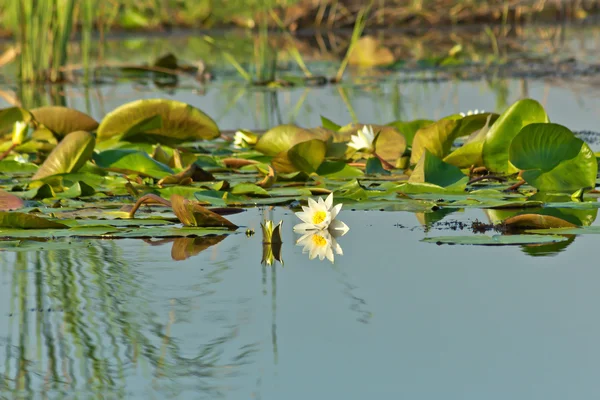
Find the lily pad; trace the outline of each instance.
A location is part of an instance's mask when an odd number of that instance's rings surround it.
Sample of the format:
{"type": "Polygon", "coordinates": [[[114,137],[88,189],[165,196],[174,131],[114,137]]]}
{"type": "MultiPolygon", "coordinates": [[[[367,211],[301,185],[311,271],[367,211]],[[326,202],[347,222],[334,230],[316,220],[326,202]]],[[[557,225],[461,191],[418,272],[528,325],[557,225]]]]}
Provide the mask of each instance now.
{"type": "MultiPolygon", "coordinates": [[[[61,223],[36,216],[36,215],[18,212],[12,212],[0,211],[0,228],[35,229],[65,229],[69,227],[61,223]]],[[[2,230],[0,229],[0,236],[2,236],[2,230]]]]}
{"type": "Polygon", "coordinates": [[[423,242],[439,244],[466,245],[500,246],[513,245],[541,244],[548,243],[553,243],[567,241],[567,237],[556,235],[523,234],[521,235],[492,235],[494,236],[482,235],[454,236],[428,237],[422,240],[423,242]]]}
{"type": "Polygon", "coordinates": [[[458,167],[446,163],[439,158],[432,154],[426,149],[424,154],[420,159],[410,177],[409,182],[414,183],[431,183],[443,187],[451,186],[458,183],[462,180],[466,185],[467,178],[458,167]]]}
{"type": "Polygon", "coordinates": [[[283,152],[287,152],[289,150],[295,145],[299,143],[315,139],[323,139],[323,138],[310,131],[294,125],[281,125],[270,129],[259,139],[255,147],[256,150],[266,155],[275,156],[283,152]]]}
{"type": "Polygon", "coordinates": [[[32,117],[30,112],[23,108],[19,107],[12,107],[8,108],[0,109],[0,134],[6,133],[11,131],[15,123],[20,121],[29,122],[32,117]]]}
{"type": "Polygon", "coordinates": [[[91,133],[83,131],[76,131],[66,135],[63,139],[49,155],[31,179],[37,180],[59,174],[77,172],[92,156],[95,144],[95,138],[91,133]]]}
{"type": "Polygon", "coordinates": [[[522,176],[530,185],[542,191],[548,191],[572,193],[583,188],[594,188],[598,169],[598,164],[593,152],[585,142],[578,138],[567,128],[558,124],[544,123],[535,123],[525,126],[512,142],[509,155],[511,164],[523,171],[522,176]]]}
{"type": "Polygon", "coordinates": [[[435,121],[429,120],[425,120],[421,119],[407,122],[397,121],[387,124],[394,127],[399,132],[403,135],[405,139],[408,146],[412,146],[415,134],[420,129],[430,125],[435,121]]]}
{"type": "Polygon", "coordinates": [[[216,123],[208,116],[200,110],[186,103],[165,99],[144,99],[128,103],[114,110],[105,117],[98,128],[98,140],[104,140],[127,133],[127,139],[131,141],[137,138],[143,141],[153,140],[160,143],[178,143],[186,141],[193,141],[203,139],[213,139],[218,137],[220,133],[216,123]],[[157,126],[158,115],[162,126],[157,126]],[[136,127],[135,134],[130,131],[132,127],[136,127]],[[146,129],[141,129],[146,125],[146,129]]]}
{"type": "Polygon", "coordinates": [[[449,153],[457,131],[457,129],[460,125],[460,120],[443,119],[418,130],[415,135],[413,142],[410,161],[411,165],[416,164],[427,149],[431,154],[443,159],[449,153]]]}
{"type": "Polygon", "coordinates": [[[38,108],[32,109],[31,113],[36,121],[40,123],[59,137],[63,137],[73,132],[80,131],[93,132],[99,127],[98,122],[88,115],[77,110],[60,106],[45,106],[38,108]]]}
{"type": "Polygon", "coordinates": [[[159,179],[175,174],[173,170],[167,166],[151,158],[147,153],[131,149],[115,149],[113,150],[107,150],[93,156],[95,163],[99,166],[108,170],[126,173],[134,173],[159,179]]]}
{"type": "Polygon", "coordinates": [[[541,104],[534,100],[530,99],[524,99],[516,102],[504,112],[490,128],[483,147],[483,162],[487,169],[493,172],[504,173],[515,173],[519,170],[509,162],[509,149],[513,140],[521,130],[524,127],[532,123],[545,123],[549,121],[546,113],[541,104]]]}

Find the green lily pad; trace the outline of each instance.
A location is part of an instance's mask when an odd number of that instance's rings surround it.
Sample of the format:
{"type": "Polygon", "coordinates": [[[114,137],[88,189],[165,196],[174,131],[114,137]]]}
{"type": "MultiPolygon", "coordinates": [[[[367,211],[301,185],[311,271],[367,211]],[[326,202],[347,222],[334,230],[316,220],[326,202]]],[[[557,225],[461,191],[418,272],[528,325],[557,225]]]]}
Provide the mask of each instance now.
{"type": "Polygon", "coordinates": [[[291,149],[295,145],[299,143],[315,139],[327,139],[310,131],[294,125],[281,125],[272,128],[262,135],[255,146],[255,150],[269,156],[276,156],[291,149]]]}
{"type": "Polygon", "coordinates": [[[110,170],[125,173],[134,173],[159,179],[175,174],[173,170],[167,166],[151,158],[147,153],[131,149],[115,149],[104,151],[98,154],[94,154],[93,158],[96,164],[101,167],[110,170]]]}
{"type": "Polygon", "coordinates": [[[451,186],[458,183],[462,180],[466,185],[467,178],[458,167],[446,163],[439,158],[429,152],[426,148],[424,153],[420,159],[410,177],[409,182],[414,183],[431,183],[443,187],[451,186]]]}
{"type": "MultiPolygon", "coordinates": [[[[0,228],[32,229],[65,229],[69,227],[61,223],[36,216],[36,215],[18,212],[14,212],[0,211],[0,228]]],[[[2,236],[2,230],[0,230],[0,236],[2,236]]]]}
{"type": "Polygon", "coordinates": [[[455,150],[444,158],[444,162],[460,168],[468,168],[472,166],[483,166],[483,147],[489,130],[491,119],[491,115],[490,113],[484,127],[472,133],[462,146],[455,150]]]}
{"type": "Polygon", "coordinates": [[[0,134],[7,133],[12,130],[15,123],[20,121],[29,122],[32,117],[30,112],[23,108],[19,107],[10,107],[8,108],[0,109],[0,134]]]}
{"type": "Polygon", "coordinates": [[[487,169],[493,172],[504,173],[515,173],[519,170],[513,166],[509,160],[509,149],[513,140],[521,130],[524,127],[532,123],[545,123],[549,121],[546,113],[541,104],[534,100],[530,99],[524,99],[516,102],[503,113],[491,127],[488,132],[486,138],[483,148],[483,162],[487,169]]]}
{"type": "Polygon", "coordinates": [[[340,161],[331,161],[325,160],[319,167],[316,172],[320,176],[325,177],[329,179],[352,179],[364,175],[362,171],[358,168],[349,166],[346,162],[340,161]]]}
{"type": "Polygon", "coordinates": [[[443,159],[449,153],[458,128],[461,124],[460,120],[442,119],[432,124],[422,128],[417,131],[413,141],[410,162],[411,165],[417,164],[423,154],[428,150],[431,154],[443,159]]]}
{"type": "Polygon", "coordinates": [[[32,179],[37,180],[60,174],[76,172],[90,159],[93,153],[95,142],[95,138],[91,133],[83,131],[76,131],[66,135],[63,139],[49,155],[44,162],[33,176],[32,179]]]}
{"type": "Polygon", "coordinates": [[[511,164],[523,171],[522,177],[532,186],[541,191],[563,192],[572,193],[583,188],[594,188],[598,169],[598,164],[592,151],[586,143],[577,137],[567,128],[557,124],[545,123],[533,123],[524,127],[511,143],[509,155],[511,164]]]}
{"type": "Polygon", "coordinates": [[[425,120],[421,119],[407,122],[399,121],[395,121],[388,124],[389,126],[393,126],[399,132],[403,135],[408,146],[412,146],[414,137],[419,129],[426,127],[432,124],[435,121],[429,120],[425,120]]]}
{"type": "Polygon", "coordinates": [[[127,139],[131,141],[137,139],[144,141],[153,141],[166,144],[217,138],[220,134],[218,127],[212,119],[200,110],[188,104],[177,101],[164,99],[144,99],[128,103],[107,114],[98,128],[98,140],[102,141],[127,133],[127,139]],[[157,127],[158,117],[160,117],[161,126],[157,127]]]}
{"type": "Polygon", "coordinates": [[[429,237],[422,240],[423,242],[439,244],[464,245],[502,246],[511,245],[520,245],[537,244],[563,242],[569,239],[567,237],[556,235],[521,234],[523,235],[492,235],[494,236],[482,235],[453,236],[429,237]]]}
{"type": "Polygon", "coordinates": [[[79,131],[94,132],[98,127],[98,122],[88,115],[77,110],[60,106],[46,106],[38,108],[32,109],[31,112],[35,120],[60,137],[63,137],[73,132],[79,131]]]}

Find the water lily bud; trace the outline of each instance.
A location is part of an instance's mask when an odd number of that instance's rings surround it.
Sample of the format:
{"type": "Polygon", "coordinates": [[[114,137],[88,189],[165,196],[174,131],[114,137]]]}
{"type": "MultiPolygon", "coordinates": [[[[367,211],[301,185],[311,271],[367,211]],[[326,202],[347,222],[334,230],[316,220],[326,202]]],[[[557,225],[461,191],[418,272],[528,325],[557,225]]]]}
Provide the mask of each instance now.
{"type": "Polygon", "coordinates": [[[28,139],[29,127],[27,123],[23,121],[19,121],[14,124],[14,126],[12,136],[12,143],[15,145],[19,145],[21,144],[28,139]]]}
{"type": "Polygon", "coordinates": [[[241,130],[237,130],[234,136],[234,146],[238,148],[245,148],[250,147],[256,144],[258,140],[258,136],[249,131],[241,130]]]}

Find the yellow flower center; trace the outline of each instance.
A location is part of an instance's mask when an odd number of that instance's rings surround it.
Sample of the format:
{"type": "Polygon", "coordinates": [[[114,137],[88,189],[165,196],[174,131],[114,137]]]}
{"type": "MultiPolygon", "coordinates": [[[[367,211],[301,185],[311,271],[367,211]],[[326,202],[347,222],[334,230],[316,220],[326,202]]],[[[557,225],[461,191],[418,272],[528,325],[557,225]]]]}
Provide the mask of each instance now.
{"type": "Polygon", "coordinates": [[[315,245],[319,247],[325,246],[327,244],[327,240],[322,236],[316,234],[312,236],[312,240],[314,244],[315,245]]]}
{"type": "Polygon", "coordinates": [[[327,215],[325,211],[324,211],[321,210],[314,213],[312,219],[313,224],[317,225],[318,224],[322,223],[325,220],[327,215]]]}

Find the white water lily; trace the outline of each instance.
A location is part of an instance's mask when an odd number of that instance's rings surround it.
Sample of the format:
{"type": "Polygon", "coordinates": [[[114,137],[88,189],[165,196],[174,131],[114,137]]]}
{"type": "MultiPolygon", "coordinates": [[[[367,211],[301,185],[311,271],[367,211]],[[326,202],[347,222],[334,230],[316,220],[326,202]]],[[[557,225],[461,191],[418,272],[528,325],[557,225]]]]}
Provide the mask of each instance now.
{"type": "Polygon", "coordinates": [[[330,193],[326,199],[320,198],[316,201],[311,198],[308,199],[308,207],[302,206],[303,211],[295,214],[304,222],[294,226],[294,231],[303,232],[318,230],[322,230],[330,228],[336,231],[343,231],[344,233],[349,229],[346,224],[341,221],[335,220],[342,207],[341,203],[333,207],[333,193],[330,193]]]}
{"type": "Polygon", "coordinates": [[[23,121],[16,121],[13,128],[12,139],[12,143],[16,146],[21,144],[28,138],[29,128],[28,124],[23,121]]]}
{"type": "Polygon", "coordinates": [[[335,239],[335,235],[328,230],[320,230],[318,231],[309,231],[297,240],[296,244],[303,247],[303,253],[309,253],[309,259],[311,260],[317,257],[321,260],[327,258],[330,262],[334,263],[334,254],[343,255],[343,251],[341,247],[335,239]]]}
{"type": "Polygon", "coordinates": [[[462,112],[460,113],[461,117],[470,116],[474,115],[481,114],[485,113],[485,110],[480,110],[477,109],[473,110],[468,110],[466,114],[462,112]]]}
{"type": "Polygon", "coordinates": [[[358,131],[356,135],[351,135],[351,140],[348,144],[348,147],[352,147],[358,151],[374,151],[373,143],[375,138],[375,135],[372,127],[365,125],[362,129],[358,131]]]}

